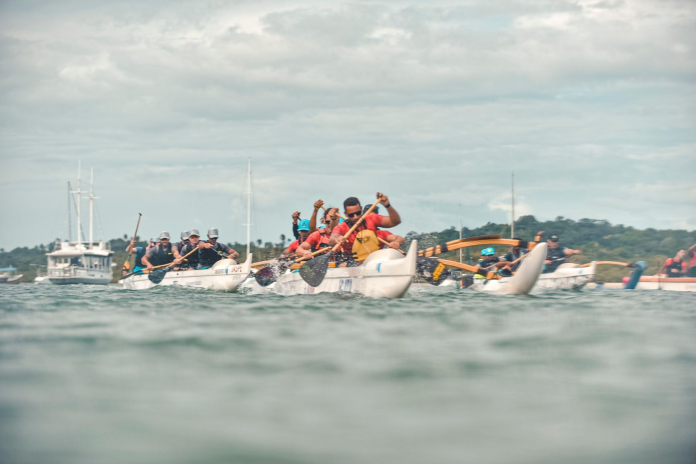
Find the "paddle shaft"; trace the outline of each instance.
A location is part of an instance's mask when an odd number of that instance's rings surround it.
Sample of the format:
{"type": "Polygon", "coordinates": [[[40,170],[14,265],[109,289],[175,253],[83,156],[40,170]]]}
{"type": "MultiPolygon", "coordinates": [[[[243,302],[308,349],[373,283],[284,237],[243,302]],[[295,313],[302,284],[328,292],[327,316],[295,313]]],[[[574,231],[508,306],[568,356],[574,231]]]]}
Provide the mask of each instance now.
{"type": "MultiPolygon", "coordinates": [[[[183,260],[192,254],[200,248],[198,246],[193,249],[193,250],[182,257],[180,258],[183,260]]],[[[160,268],[172,265],[175,262],[172,262],[170,263],[156,266],[149,270],[149,271],[160,268]]]]}
{"type": "MultiPolygon", "coordinates": [[[[137,238],[137,233],[139,229],[139,225],[141,220],[142,214],[140,213],[138,213],[139,215],[135,231],[133,238],[134,242],[137,238]]],[[[128,261],[130,261],[130,255],[128,258],[128,261]]],[[[133,262],[135,263],[135,261],[133,262]]],[[[135,264],[134,265],[135,268],[135,264]]]]}
{"type": "MultiPolygon", "coordinates": [[[[377,237],[380,242],[386,245],[390,245],[390,243],[385,240],[384,240],[379,237],[377,237]]],[[[395,249],[398,251],[403,255],[407,254],[406,253],[400,249],[395,249]]]]}

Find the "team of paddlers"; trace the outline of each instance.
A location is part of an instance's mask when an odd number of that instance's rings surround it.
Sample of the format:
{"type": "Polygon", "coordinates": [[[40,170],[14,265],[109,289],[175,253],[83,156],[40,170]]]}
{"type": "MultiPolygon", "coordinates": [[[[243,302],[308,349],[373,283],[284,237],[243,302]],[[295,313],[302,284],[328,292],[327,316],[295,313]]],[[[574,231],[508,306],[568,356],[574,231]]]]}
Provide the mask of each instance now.
{"type": "MultiPolygon", "coordinates": [[[[378,206],[366,205],[364,209],[357,197],[349,197],[343,203],[343,216],[337,207],[325,207],[322,200],[315,201],[311,219],[300,219],[300,212],[293,213],[293,233],[296,239],[281,254],[278,260],[309,259],[322,249],[338,247],[330,256],[338,267],[357,266],[371,253],[382,248],[400,249],[405,242],[404,238],[386,230],[401,224],[401,218],[385,194],[377,193],[378,204],[386,210],[387,215],[378,214],[378,206]],[[350,230],[367,213],[365,217],[351,234],[347,235],[350,230]]],[[[207,240],[201,240],[201,235],[197,229],[181,232],[180,241],[172,244],[169,232],[163,232],[156,238],[151,239],[146,247],[136,247],[134,238],[125,250],[130,254],[135,254],[133,273],[148,272],[156,267],[172,264],[179,270],[198,270],[211,268],[217,261],[226,258],[236,259],[240,254],[219,240],[218,228],[210,228],[207,233],[207,240]]],[[[492,271],[501,276],[512,276],[528,251],[518,246],[513,246],[509,252],[502,256],[497,256],[494,247],[488,247],[481,250],[481,257],[476,266],[475,278],[486,278],[492,271]]],[[[695,245],[688,250],[680,250],[676,257],[668,260],[663,267],[662,272],[674,277],[687,276],[696,269],[696,258],[694,254],[695,245]],[[681,259],[688,253],[692,261],[688,264],[681,259]]],[[[552,234],[547,241],[548,248],[544,272],[549,273],[554,271],[572,255],[578,255],[580,251],[560,246],[558,234],[552,234]]],[[[130,271],[127,260],[122,274],[127,275],[130,271]]],[[[536,241],[540,241],[545,232],[538,232],[536,241]]]]}

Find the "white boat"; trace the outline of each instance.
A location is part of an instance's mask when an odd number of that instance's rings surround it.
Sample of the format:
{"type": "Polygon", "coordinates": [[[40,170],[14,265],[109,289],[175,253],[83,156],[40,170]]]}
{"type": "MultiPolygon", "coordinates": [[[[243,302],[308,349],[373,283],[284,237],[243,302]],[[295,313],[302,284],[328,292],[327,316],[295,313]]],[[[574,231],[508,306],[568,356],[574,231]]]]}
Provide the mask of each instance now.
{"type": "Polygon", "coordinates": [[[413,240],[405,256],[393,249],[385,249],[376,251],[370,254],[361,266],[340,268],[329,268],[323,281],[318,287],[311,287],[303,280],[297,271],[283,274],[274,285],[273,292],[283,295],[289,295],[344,292],[360,294],[373,298],[400,298],[404,296],[411,285],[416,269],[417,241],[413,240]]]}
{"type": "Polygon", "coordinates": [[[641,277],[635,288],[637,290],[661,290],[687,292],[696,292],[696,278],[682,277],[663,277],[659,274],[654,276],[649,276],[641,277]]]}
{"type": "Polygon", "coordinates": [[[64,242],[56,241],[53,252],[47,254],[48,261],[47,272],[48,278],[52,284],[62,285],[73,284],[107,285],[113,278],[112,258],[113,254],[109,242],[84,243],[78,242],[64,242]]]}
{"type": "Polygon", "coordinates": [[[47,275],[50,282],[58,285],[77,284],[106,285],[110,283],[113,278],[113,265],[112,261],[113,253],[108,242],[93,240],[94,195],[93,188],[93,173],[89,194],[90,217],[89,230],[89,241],[85,241],[82,234],[81,215],[82,194],[87,192],[81,190],[81,162],[78,168],[78,186],[76,191],[72,191],[68,182],[68,217],[70,217],[70,211],[71,195],[74,194],[75,206],[77,214],[77,241],[71,242],[70,233],[67,241],[56,240],[53,252],[48,253],[47,275]]]}
{"type": "Polygon", "coordinates": [[[163,280],[157,284],[152,282],[147,274],[134,274],[118,280],[119,285],[126,289],[142,290],[158,286],[178,286],[230,292],[235,291],[248,279],[251,270],[252,254],[249,254],[245,262],[242,265],[231,259],[225,259],[217,262],[210,269],[198,270],[184,270],[167,272],[163,280]]]}
{"type": "Polygon", "coordinates": [[[0,284],[2,283],[11,284],[15,284],[20,283],[23,277],[23,274],[16,274],[17,269],[13,267],[4,268],[0,269],[0,284]]]}
{"type": "Polygon", "coordinates": [[[573,263],[567,263],[561,264],[553,273],[541,273],[534,290],[579,290],[589,283],[593,281],[596,273],[596,262],[593,261],[589,267],[580,267],[580,265],[573,263]]]}
{"type": "Polygon", "coordinates": [[[521,263],[515,274],[511,277],[507,277],[500,279],[492,279],[488,280],[480,279],[474,279],[473,284],[469,288],[476,291],[488,293],[503,294],[515,294],[522,295],[527,294],[532,290],[542,274],[544,263],[546,259],[547,247],[547,243],[539,243],[534,247],[530,253],[521,263]]]}

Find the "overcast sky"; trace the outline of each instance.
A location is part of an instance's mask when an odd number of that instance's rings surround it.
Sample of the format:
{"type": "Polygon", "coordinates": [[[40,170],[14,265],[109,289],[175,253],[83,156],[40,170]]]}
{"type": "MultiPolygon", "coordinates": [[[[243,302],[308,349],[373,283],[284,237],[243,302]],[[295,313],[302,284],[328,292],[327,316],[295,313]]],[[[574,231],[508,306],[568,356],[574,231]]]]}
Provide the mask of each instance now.
{"type": "Polygon", "coordinates": [[[509,221],[510,173],[515,171],[518,211],[544,220],[558,217],[603,219],[637,227],[696,229],[696,2],[691,0],[403,1],[366,2],[257,0],[249,1],[0,1],[0,10],[0,247],[31,246],[67,236],[67,180],[75,182],[80,158],[84,169],[94,168],[100,233],[105,239],[133,233],[138,212],[144,213],[140,235],[219,227],[223,241],[244,241],[246,159],[253,158],[254,216],[252,238],[277,241],[280,234],[291,235],[290,214],[299,209],[307,218],[317,198],[338,206],[349,195],[369,203],[377,190],[387,193],[404,220],[397,232],[440,230],[457,224],[459,203],[464,226],[509,221]]]}

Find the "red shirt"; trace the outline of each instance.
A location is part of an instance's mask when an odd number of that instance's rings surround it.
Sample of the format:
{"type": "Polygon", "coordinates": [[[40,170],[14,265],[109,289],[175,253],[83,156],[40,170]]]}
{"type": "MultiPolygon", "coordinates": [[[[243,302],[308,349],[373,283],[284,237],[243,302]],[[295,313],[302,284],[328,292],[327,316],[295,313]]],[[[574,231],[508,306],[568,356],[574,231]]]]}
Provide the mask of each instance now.
{"type": "MultiPolygon", "coordinates": [[[[384,216],[372,213],[364,218],[364,219],[360,225],[347,239],[342,246],[343,250],[347,253],[352,253],[352,245],[356,238],[358,231],[368,229],[377,232],[377,228],[382,226],[382,220],[384,216]]],[[[332,234],[344,236],[351,228],[346,221],[333,228],[332,234]]]]}
{"type": "Polygon", "coordinates": [[[681,270],[682,272],[687,270],[687,265],[685,261],[683,260],[679,261],[674,259],[675,258],[670,258],[665,261],[663,268],[664,267],[670,268],[671,267],[676,269],[681,263],[681,270]]]}
{"type": "Polygon", "coordinates": [[[330,234],[326,233],[325,229],[320,229],[310,234],[305,241],[305,242],[310,244],[312,250],[317,250],[324,247],[328,246],[329,242],[330,234]]]}
{"type": "Polygon", "coordinates": [[[300,244],[301,243],[297,240],[293,241],[288,247],[288,251],[291,252],[295,252],[299,246],[300,244]]]}

